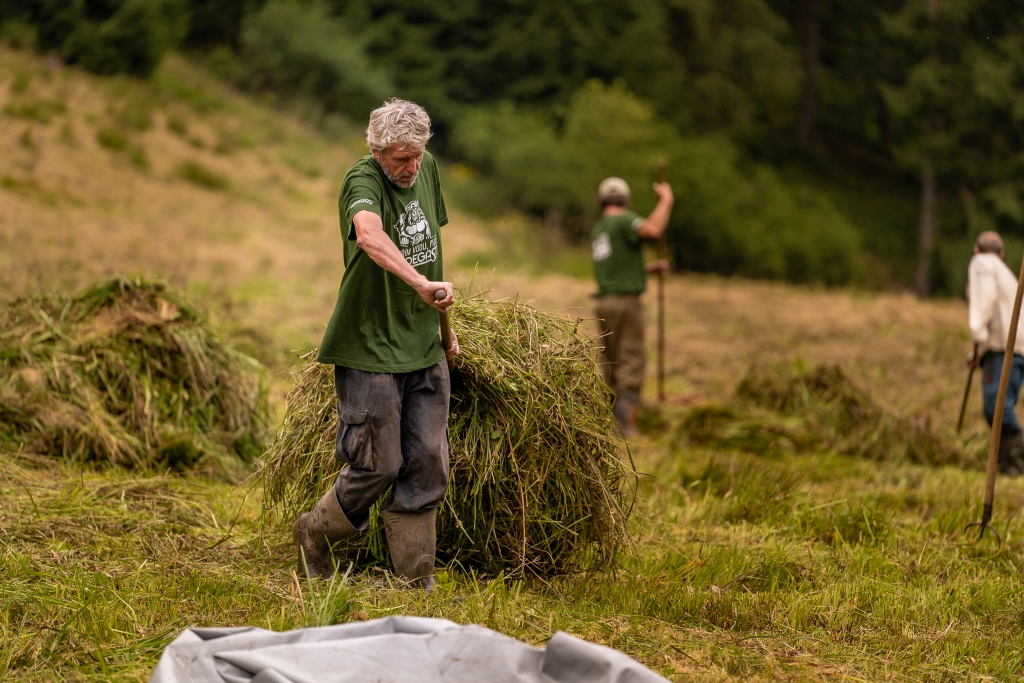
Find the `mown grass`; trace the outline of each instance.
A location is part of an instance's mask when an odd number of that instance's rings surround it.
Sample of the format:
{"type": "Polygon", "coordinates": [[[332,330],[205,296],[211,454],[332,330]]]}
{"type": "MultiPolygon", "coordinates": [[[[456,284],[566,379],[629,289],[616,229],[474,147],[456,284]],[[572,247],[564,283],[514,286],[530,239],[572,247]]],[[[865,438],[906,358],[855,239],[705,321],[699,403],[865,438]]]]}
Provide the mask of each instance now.
{"type": "Polygon", "coordinates": [[[5,454],[0,460],[0,606],[1,672],[16,680],[145,680],[165,645],[185,626],[243,624],[284,629],[401,614],[443,617],[464,623],[479,623],[539,645],[558,629],[626,651],[673,680],[786,678],[805,680],[845,676],[855,680],[958,680],[981,675],[1009,681],[1024,671],[1024,600],[1020,577],[1024,554],[1017,518],[1024,496],[1020,482],[1002,482],[996,515],[1005,543],[976,543],[960,529],[976,516],[981,473],[863,460],[841,455],[760,457],[736,451],[674,450],[667,438],[643,444],[639,456],[652,474],[642,484],[633,545],[612,571],[540,581],[466,574],[453,567],[442,574],[438,595],[428,596],[394,587],[388,573],[374,568],[323,584],[297,579],[288,537],[259,535],[259,496],[246,488],[189,477],[87,470],[5,454]]]}
{"type": "MultiPolygon", "coordinates": [[[[484,625],[540,645],[558,628],[622,650],[675,680],[1017,680],[1024,669],[1021,513],[1024,482],[998,481],[995,520],[1005,539],[1002,547],[961,532],[977,516],[984,476],[969,463],[935,464],[835,452],[836,439],[815,428],[827,405],[813,413],[752,409],[738,428],[698,443],[677,437],[696,409],[670,409],[660,415],[663,431],[632,450],[641,476],[631,546],[611,570],[544,581],[444,572],[434,597],[394,588],[387,573],[370,569],[329,585],[295,578],[288,536],[261,536],[256,529],[262,502],[244,486],[163,472],[94,469],[0,452],[0,678],[21,681],[146,681],[163,647],[185,626],[246,624],[281,629],[398,614],[428,615],[484,625]]],[[[7,298],[43,285],[70,291],[119,267],[139,273],[169,273],[196,297],[236,345],[271,366],[280,410],[287,352],[315,344],[337,292],[339,247],[333,204],[345,165],[362,152],[331,143],[232,93],[177,57],[150,82],[94,80],[64,69],[79,90],[49,127],[33,122],[33,145],[60,162],[29,170],[30,154],[16,143],[28,121],[5,113],[0,125],[11,158],[0,155],[2,206],[15,205],[23,218],[0,223],[0,278],[7,298]],[[229,193],[214,194],[174,174],[188,157],[221,169],[215,151],[195,151],[182,136],[200,136],[211,149],[224,131],[247,137],[269,162],[238,144],[229,193]],[[143,175],[124,163],[98,163],[119,156],[89,142],[107,125],[147,144],[154,170],[143,175]],[[285,153],[324,170],[319,181],[275,161],[285,153]],[[130,100],[140,94],[160,102],[147,132],[145,107],[128,112],[130,100]],[[78,147],[56,140],[58,126],[70,121],[80,133],[78,147]],[[125,199],[138,193],[154,213],[133,213],[125,199]],[[292,185],[317,200],[301,203],[283,190],[292,185]],[[75,201],[59,181],[66,173],[76,180],[75,201]],[[173,213],[153,198],[173,197],[173,213]],[[157,241],[152,226],[169,226],[157,241]]],[[[838,364],[884,408],[953,425],[962,393],[965,310],[961,304],[832,292],[696,277],[668,279],[668,388],[671,397],[702,393],[708,402],[738,410],[733,391],[751,363],[776,361],[838,364]]],[[[504,226],[474,224],[462,217],[446,228],[444,253],[455,260],[477,248],[499,267],[489,283],[501,294],[513,288],[542,308],[589,307],[590,281],[548,275],[536,281],[507,270],[532,271],[537,246],[517,251],[471,237],[504,226]]],[[[57,86],[29,56],[0,49],[0,62],[12,96],[55,99],[57,86]]],[[[984,426],[975,392],[965,433],[976,439],[984,426]]],[[[571,262],[584,265],[586,254],[573,252],[571,262]]]]}

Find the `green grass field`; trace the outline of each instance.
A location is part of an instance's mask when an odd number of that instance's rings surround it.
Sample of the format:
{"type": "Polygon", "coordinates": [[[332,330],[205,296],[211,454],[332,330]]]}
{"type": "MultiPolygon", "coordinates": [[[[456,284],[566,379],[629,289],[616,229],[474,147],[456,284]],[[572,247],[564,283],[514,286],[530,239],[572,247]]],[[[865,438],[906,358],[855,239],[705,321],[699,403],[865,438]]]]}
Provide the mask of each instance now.
{"type": "MultiPolygon", "coordinates": [[[[427,596],[394,587],[388,572],[374,570],[317,583],[297,578],[287,528],[260,529],[259,486],[160,472],[96,468],[0,448],[0,678],[22,681],[147,680],[162,649],[185,627],[247,624],[279,630],[401,614],[434,616],[487,626],[537,645],[559,630],[620,649],[673,680],[1018,680],[1024,671],[1024,545],[1021,534],[1024,481],[998,481],[995,517],[1003,545],[961,532],[980,512],[984,431],[976,395],[962,442],[951,435],[964,375],[965,307],[960,301],[922,303],[904,295],[834,292],[680,275],[669,280],[669,402],[652,432],[632,447],[638,478],[631,547],[607,573],[546,579],[471,575],[451,566],[442,573],[438,594],[427,596]],[[788,415],[727,424],[717,438],[699,439],[687,425],[697,409],[737,405],[736,388],[747,369],[775,362],[840,364],[898,425],[924,426],[962,455],[951,465],[925,465],[882,448],[871,459],[822,439],[792,443],[801,429],[788,415]]],[[[296,351],[316,344],[334,302],[341,260],[334,199],[343,169],[360,153],[345,130],[329,135],[230,91],[178,57],[168,61],[152,83],[98,79],[70,70],[55,71],[22,53],[0,50],[0,146],[13,152],[0,158],[0,279],[6,299],[44,286],[67,292],[116,270],[162,277],[183,288],[233,342],[268,365],[277,414],[296,351]],[[126,143],[109,147],[97,135],[113,127],[126,143]]],[[[589,315],[590,283],[578,276],[578,253],[546,254],[548,268],[536,268],[519,245],[508,263],[497,258],[508,244],[523,244],[521,218],[490,225],[455,211],[444,238],[450,277],[465,285],[473,276],[496,296],[515,294],[538,305],[589,315]]]]}
{"type": "Polygon", "coordinates": [[[0,524],[3,531],[2,668],[12,680],[146,680],[163,646],[189,625],[251,624],[275,630],[402,614],[443,617],[462,623],[479,623],[538,645],[559,629],[621,649],[674,680],[789,679],[915,680],[1015,679],[1024,668],[1024,599],[1021,595],[1022,546],[1018,514],[1024,493],[1021,483],[1001,483],[996,515],[1005,540],[1001,548],[960,532],[976,516],[981,473],[872,462],[831,454],[767,457],[669,447],[669,435],[641,445],[643,470],[634,519],[634,544],[613,572],[529,581],[475,576],[449,568],[432,597],[393,587],[389,573],[372,571],[325,583],[297,579],[286,531],[258,532],[258,503],[245,487],[153,473],[100,472],[8,455],[2,461],[0,524]]]}

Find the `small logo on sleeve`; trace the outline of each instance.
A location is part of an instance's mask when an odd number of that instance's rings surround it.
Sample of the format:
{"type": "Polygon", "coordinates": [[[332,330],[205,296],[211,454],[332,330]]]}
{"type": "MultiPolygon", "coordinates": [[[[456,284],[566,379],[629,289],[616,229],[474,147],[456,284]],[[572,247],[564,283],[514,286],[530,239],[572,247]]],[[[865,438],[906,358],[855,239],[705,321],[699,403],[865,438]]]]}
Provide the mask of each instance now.
{"type": "Polygon", "coordinates": [[[351,209],[356,206],[360,204],[366,204],[371,206],[373,205],[373,201],[369,199],[365,198],[361,198],[354,201],[350,204],[349,209],[351,209]]]}

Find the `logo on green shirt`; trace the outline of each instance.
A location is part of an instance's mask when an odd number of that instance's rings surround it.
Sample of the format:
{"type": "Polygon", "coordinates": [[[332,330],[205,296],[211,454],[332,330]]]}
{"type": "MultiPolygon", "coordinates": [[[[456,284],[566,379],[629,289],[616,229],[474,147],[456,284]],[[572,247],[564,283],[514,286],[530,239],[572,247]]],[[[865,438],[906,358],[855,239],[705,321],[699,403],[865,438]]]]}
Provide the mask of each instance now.
{"type": "Polygon", "coordinates": [[[592,253],[595,274],[599,288],[598,297],[610,294],[641,294],[646,288],[646,275],[643,262],[642,241],[638,233],[645,219],[632,211],[628,210],[622,213],[603,216],[599,219],[592,232],[592,253]]]}
{"type": "Polygon", "coordinates": [[[607,233],[602,233],[593,241],[592,248],[592,257],[595,262],[603,261],[612,255],[612,249],[610,237],[607,233]]]}
{"type": "Polygon", "coordinates": [[[426,216],[420,206],[418,200],[414,200],[406,206],[406,210],[400,216],[393,229],[398,233],[400,248],[405,259],[414,267],[435,261],[437,257],[437,234],[431,230],[426,216]]]}

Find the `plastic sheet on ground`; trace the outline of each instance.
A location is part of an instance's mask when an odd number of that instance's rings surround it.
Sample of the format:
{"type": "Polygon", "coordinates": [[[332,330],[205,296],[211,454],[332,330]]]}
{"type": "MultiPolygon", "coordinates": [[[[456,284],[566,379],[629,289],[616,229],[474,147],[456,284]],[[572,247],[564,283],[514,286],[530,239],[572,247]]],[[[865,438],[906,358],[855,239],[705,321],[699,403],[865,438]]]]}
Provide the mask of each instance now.
{"type": "Polygon", "coordinates": [[[491,630],[474,625],[462,626],[446,620],[414,617],[389,617],[370,621],[281,632],[247,627],[186,629],[165,650],[149,683],[505,683],[662,683],[666,680],[619,651],[580,640],[560,631],[551,638],[546,649],[536,648],[491,630]]]}

